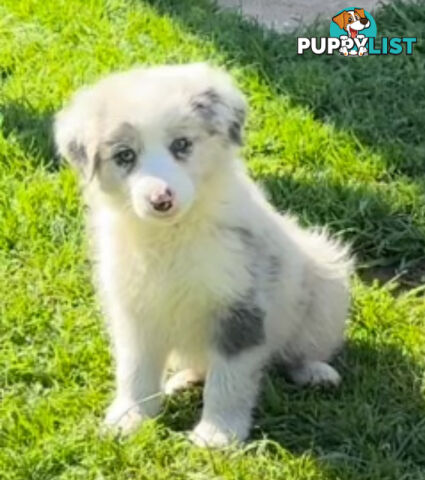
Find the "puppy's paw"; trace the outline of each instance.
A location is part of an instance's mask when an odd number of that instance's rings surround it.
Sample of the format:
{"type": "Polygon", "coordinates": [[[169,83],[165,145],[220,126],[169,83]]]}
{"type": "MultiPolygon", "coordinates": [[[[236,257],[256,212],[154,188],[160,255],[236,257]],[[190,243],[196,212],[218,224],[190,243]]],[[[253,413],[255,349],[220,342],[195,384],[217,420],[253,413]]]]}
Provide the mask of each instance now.
{"type": "Polygon", "coordinates": [[[189,435],[189,439],[196,445],[201,447],[222,448],[227,446],[239,440],[236,435],[221,428],[217,425],[208,421],[202,420],[189,435]]]}
{"type": "Polygon", "coordinates": [[[339,373],[331,366],[325,362],[313,361],[314,362],[309,362],[299,367],[291,369],[289,373],[293,381],[297,384],[302,386],[309,385],[314,386],[319,385],[338,386],[341,380],[339,373]]]}
{"type": "Polygon", "coordinates": [[[125,401],[118,399],[116,399],[110,406],[107,411],[104,421],[104,425],[109,429],[116,431],[124,435],[127,435],[135,431],[141,424],[146,417],[143,413],[138,405],[133,402],[125,401]]]}
{"type": "Polygon", "coordinates": [[[183,390],[189,388],[194,385],[199,383],[203,381],[203,376],[198,372],[194,370],[190,369],[185,369],[173,375],[166,381],[164,389],[164,393],[167,395],[171,395],[183,390]]]}
{"type": "Polygon", "coordinates": [[[195,444],[202,447],[221,448],[244,441],[248,437],[250,426],[250,417],[236,411],[228,414],[224,417],[217,417],[217,420],[212,420],[202,419],[191,433],[189,439],[195,444]]]}

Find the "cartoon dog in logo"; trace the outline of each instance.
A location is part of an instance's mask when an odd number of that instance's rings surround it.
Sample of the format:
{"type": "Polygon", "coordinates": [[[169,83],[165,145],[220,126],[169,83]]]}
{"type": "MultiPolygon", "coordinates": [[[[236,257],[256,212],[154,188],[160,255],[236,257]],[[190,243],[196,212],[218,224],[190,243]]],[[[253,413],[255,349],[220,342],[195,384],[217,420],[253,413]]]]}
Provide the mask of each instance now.
{"type": "MultiPolygon", "coordinates": [[[[366,17],[364,9],[356,8],[353,10],[346,10],[333,17],[332,20],[342,29],[346,31],[348,35],[339,36],[341,40],[350,38],[354,39],[356,38],[361,39],[366,37],[358,32],[370,27],[370,20],[366,17]]],[[[348,51],[347,47],[343,47],[338,51],[345,56],[352,55],[358,55],[360,56],[367,55],[368,51],[366,47],[360,47],[358,51],[355,49],[348,51]]]]}

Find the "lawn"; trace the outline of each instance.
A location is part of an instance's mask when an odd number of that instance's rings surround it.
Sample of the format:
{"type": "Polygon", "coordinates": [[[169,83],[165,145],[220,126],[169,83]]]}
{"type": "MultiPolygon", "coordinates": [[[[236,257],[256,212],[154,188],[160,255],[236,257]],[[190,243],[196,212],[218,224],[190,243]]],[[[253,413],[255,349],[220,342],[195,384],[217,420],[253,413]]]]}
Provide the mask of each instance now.
{"type": "MultiPolygon", "coordinates": [[[[418,36],[414,55],[358,58],[297,56],[295,35],[273,34],[228,12],[219,14],[207,0],[154,1],[126,0],[1,0],[0,13],[0,478],[6,480],[93,479],[153,479],[421,480],[425,478],[425,146],[425,45],[424,41],[425,3],[391,4],[375,15],[379,36],[418,36]],[[337,391],[299,389],[286,382],[277,370],[266,377],[250,443],[221,452],[194,448],[184,436],[200,414],[201,392],[199,388],[165,401],[163,415],[145,424],[135,436],[124,439],[100,432],[102,415],[113,393],[111,362],[103,322],[94,296],[76,175],[56,158],[51,135],[51,117],[76,88],[108,72],[136,65],[206,60],[229,69],[251,102],[244,153],[253,176],[265,184],[276,207],[298,214],[304,224],[321,224],[351,243],[357,259],[357,273],[353,281],[353,300],[346,348],[335,361],[345,380],[337,391]]],[[[328,25],[314,25],[309,34],[326,34],[328,25]]]]}

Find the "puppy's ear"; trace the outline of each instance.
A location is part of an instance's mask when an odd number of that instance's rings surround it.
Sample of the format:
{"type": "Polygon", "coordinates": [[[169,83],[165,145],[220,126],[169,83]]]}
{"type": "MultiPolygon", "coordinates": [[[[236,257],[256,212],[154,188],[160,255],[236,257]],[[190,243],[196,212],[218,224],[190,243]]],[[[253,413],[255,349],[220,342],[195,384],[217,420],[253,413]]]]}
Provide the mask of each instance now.
{"type": "Polygon", "coordinates": [[[344,27],[346,23],[346,12],[344,11],[339,14],[333,17],[332,20],[340,27],[338,28],[344,29],[344,27]]]}
{"type": "Polygon", "coordinates": [[[85,178],[90,180],[95,173],[96,161],[95,155],[92,155],[90,151],[89,138],[90,120],[89,122],[91,95],[89,90],[80,90],[74,97],[69,105],[64,108],[55,116],[54,129],[55,142],[59,153],[82,173],[85,178]]]}
{"type": "Polygon", "coordinates": [[[364,9],[360,8],[355,8],[354,11],[356,13],[362,18],[365,18],[366,17],[364,9]]]}
{"type": "Polygon", "coordinates": [[[242,145],[242,135],[246,114],[247,107],[245,99],[242,93],[233,83],[229,75],[223,72],[207,67],[209,70],[209,86],[191,99],[191,105],[195,113],[203,119],[207,125],[211,134],[219,133],[227,137],[233,144],[242,145]]]}

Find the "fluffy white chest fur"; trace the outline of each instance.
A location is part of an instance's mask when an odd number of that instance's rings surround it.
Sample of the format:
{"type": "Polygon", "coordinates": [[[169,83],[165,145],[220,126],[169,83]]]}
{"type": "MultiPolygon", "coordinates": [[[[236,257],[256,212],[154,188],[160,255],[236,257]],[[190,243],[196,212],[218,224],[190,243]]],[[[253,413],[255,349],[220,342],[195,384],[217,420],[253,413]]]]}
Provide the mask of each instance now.
{"type": "Polygon", "coordinates": [[[144,419],[157,413],[160,405],[158,392],[173,393],[196,381],[205,381],[203,416],[190,437],[200,445],[221,446],[247,437],[264,367],[272,359],[280,358],[289,376],[297,383],[339,383],[339,375],[327,362],[342,343],[349,300],[348,285],[351,262],[345,249],[322,233],[303,229],[292,219],[277,213],[249,177],[237,156],[245,113],[245,100],[226,74],[202,64],[142,69],[112,76],[77,94],[72,103],[57,116],[56,137],[60,151],[79,169],[86,180],[85,194],[90,210],[90,234],[93,238],[99,296],[107,318],[116,362],[117,394],[106,416],[107,424],[127,432],[134,430],[144,419]],[[171,368],[177,372],[166,381],[166,372],[171,368]]]}
{"type": "Polygon", "coordinates": [[[227,305],[242,292],[249,288],[250,279],[245,264],[245,252],[241,243],[231,235],[221,234],[218,226],[198,225],[193,230],[178,226],[168,227],[159,231],[144,231],[134,224],[134,219],[123,218],[112,213],[102,215],[102,220],[96,225],[95,234],[97,246],[100,289],[107,308],[110,303],[119,302],[122,310],[143,327],[162,331],[161,342],[171,348],[205,357],[207,350],[207,337],[211,335],[211,326],[214,321],[214,313],[227,305]]]}

